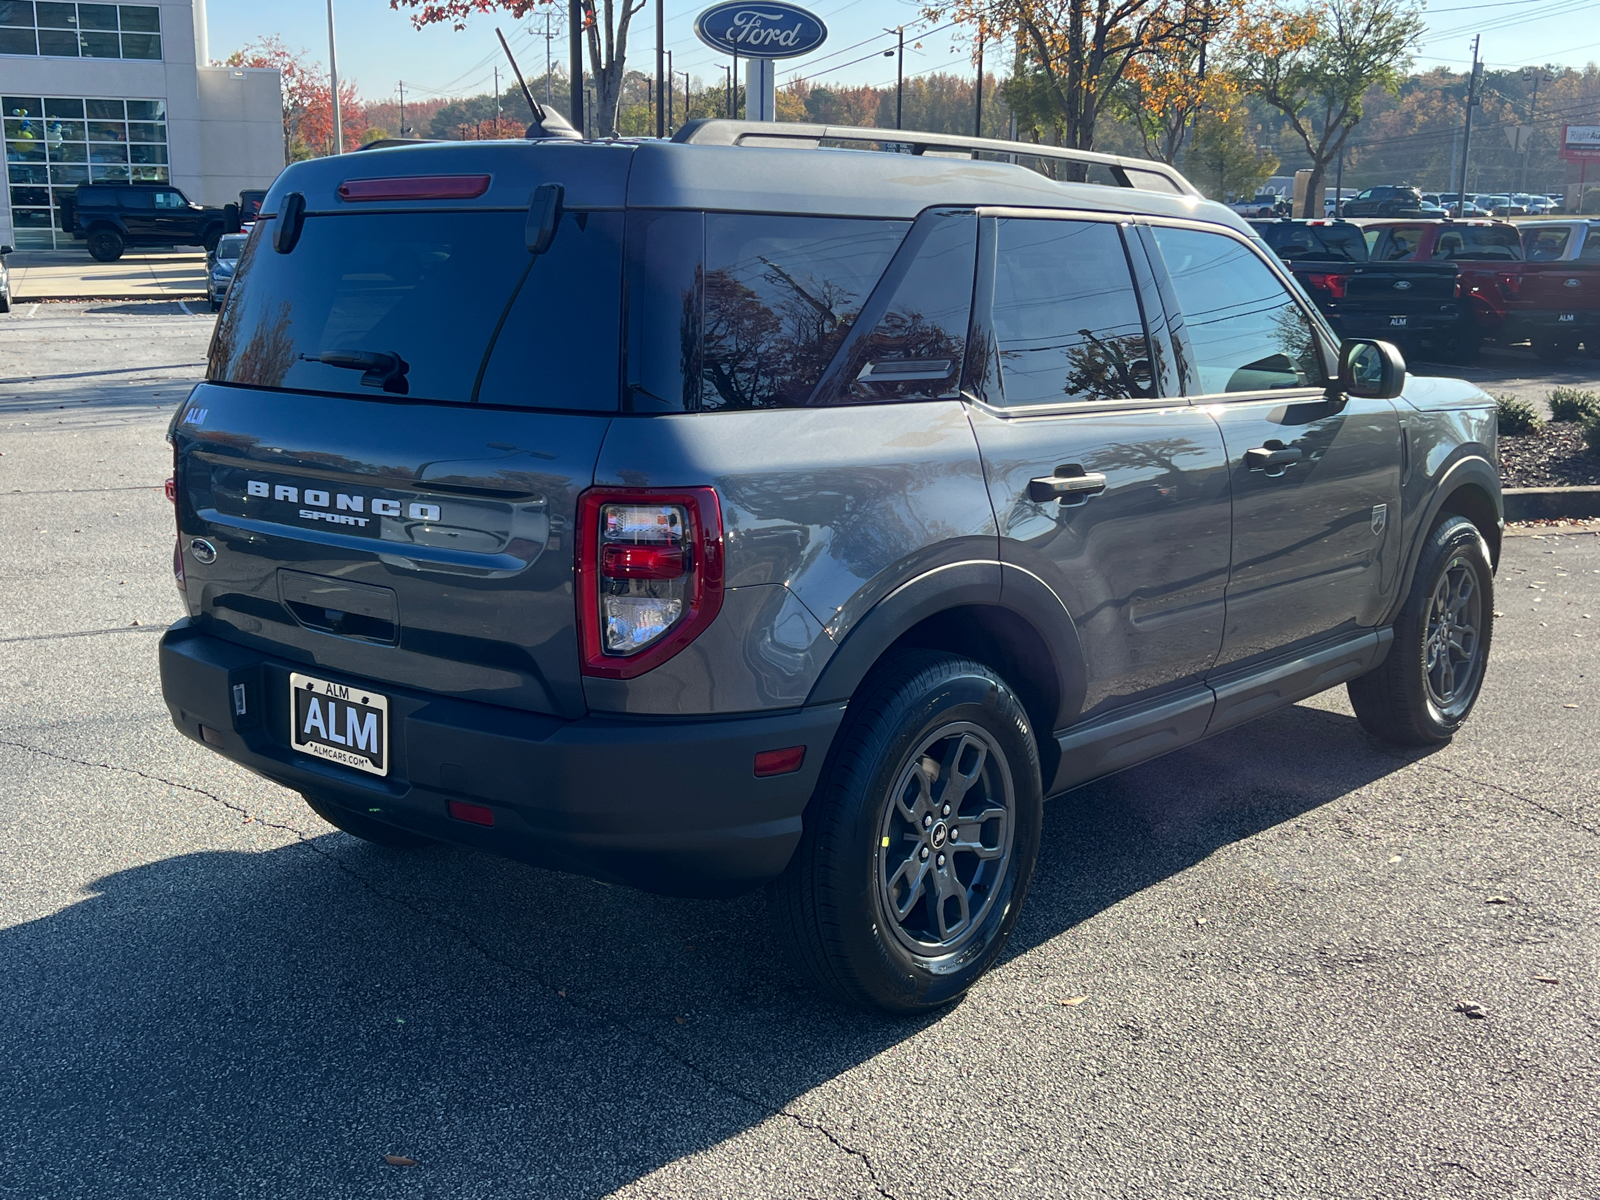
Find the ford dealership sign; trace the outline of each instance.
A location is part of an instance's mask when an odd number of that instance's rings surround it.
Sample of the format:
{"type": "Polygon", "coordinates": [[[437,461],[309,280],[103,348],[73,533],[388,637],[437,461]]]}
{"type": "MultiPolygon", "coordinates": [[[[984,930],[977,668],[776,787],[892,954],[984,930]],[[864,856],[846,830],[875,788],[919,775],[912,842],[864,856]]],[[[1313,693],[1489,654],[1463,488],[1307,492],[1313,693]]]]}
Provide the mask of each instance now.
{"type": "Polygon", "coordinates": [[[776,3],[721,3],[703,11],[696,20],[696,33],[704,43],[719,51],[747,58],[766,59],[791,58],[809,53],[822,45],[827,35],[826,27],[820,18],[798,6],[781,1],[776,3]]]}

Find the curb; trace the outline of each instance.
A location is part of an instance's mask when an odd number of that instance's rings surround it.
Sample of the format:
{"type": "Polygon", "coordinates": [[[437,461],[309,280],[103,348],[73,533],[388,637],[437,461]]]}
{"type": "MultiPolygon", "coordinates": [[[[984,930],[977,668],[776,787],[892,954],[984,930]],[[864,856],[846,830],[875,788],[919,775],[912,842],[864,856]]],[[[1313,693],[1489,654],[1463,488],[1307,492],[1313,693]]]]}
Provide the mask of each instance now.
{"type": "Polygon", "coordinates": [[[1600,486],[1576,486],[1572,487],[1548,487],[1505,489],[1503,493],[1505,520],[1509,522],[1548,519],[1576,519],[1600,517],[1600,486]]]}
{"type": "Polygon", "coordinates": [[[147,301],[205,300],[208,294],[202,292],[174,292],[151,294],[89,295],[33,295],[27,296],[13,295],[12,304],[75,302],[93,303],[147,301]]]}

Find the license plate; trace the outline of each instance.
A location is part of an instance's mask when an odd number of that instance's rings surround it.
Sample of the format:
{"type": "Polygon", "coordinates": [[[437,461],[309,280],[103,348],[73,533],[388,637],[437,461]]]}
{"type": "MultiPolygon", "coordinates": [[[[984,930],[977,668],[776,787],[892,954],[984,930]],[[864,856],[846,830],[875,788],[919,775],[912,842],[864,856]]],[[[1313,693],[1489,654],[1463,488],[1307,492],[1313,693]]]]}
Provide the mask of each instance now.
{"type": "Polygon", "coordinates": [[[291,744],[295,750],[379,776],[386,776],[388,759],[388,697],[361,687],[341,684],[295,673],[291,675],[291,744]]]}
{"type": "Polygon", "coordinates": [[[1576,318],[1576,313],[1561,313],[1558,317],[1558,323],[1574,323],[1576,318]]]}
{"type": "Polygon", "coordinates": [[[1403,316],[1390,316],[1390,327],[1406,327],[1408,323],[1408,317],[1403,316]]]}

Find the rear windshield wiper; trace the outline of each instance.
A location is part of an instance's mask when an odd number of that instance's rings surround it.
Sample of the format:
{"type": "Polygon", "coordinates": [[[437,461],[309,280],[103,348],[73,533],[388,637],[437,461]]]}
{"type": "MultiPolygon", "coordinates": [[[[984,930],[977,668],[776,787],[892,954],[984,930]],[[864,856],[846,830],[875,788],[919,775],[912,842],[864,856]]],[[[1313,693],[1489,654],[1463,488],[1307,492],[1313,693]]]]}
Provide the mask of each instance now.
{"type": "Polygon", "coordinates": [[[405,395],[410,391],[406,376],[410,368],[408,363],[397,353],[348,350],[335,350],[314,354],[299,354],[300,360],[317,362],[338,368],[364,371],[360,383],[365,386],[381,388],[386,393],[405,395]]]}

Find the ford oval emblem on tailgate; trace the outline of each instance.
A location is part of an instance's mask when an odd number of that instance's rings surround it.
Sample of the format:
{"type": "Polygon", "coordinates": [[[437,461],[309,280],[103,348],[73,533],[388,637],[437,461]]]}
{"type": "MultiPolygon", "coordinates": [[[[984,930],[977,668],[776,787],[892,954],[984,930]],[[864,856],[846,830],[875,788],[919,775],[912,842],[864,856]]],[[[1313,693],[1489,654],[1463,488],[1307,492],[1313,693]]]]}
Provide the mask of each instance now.
{"type": "Polygon", "coordinates": [[[1581,281],[1577,278],[1570,278],[1565,281],[1564,286],[1571,288],[1581,287],[1581,281]]]}
{"type": "Polygon", "coordinates": [[[1393,285],[1396,290],[1406,290],[1410,289],[1412,285],[1409,281],[1403,280],[1399,280],[1393,285]]]}

